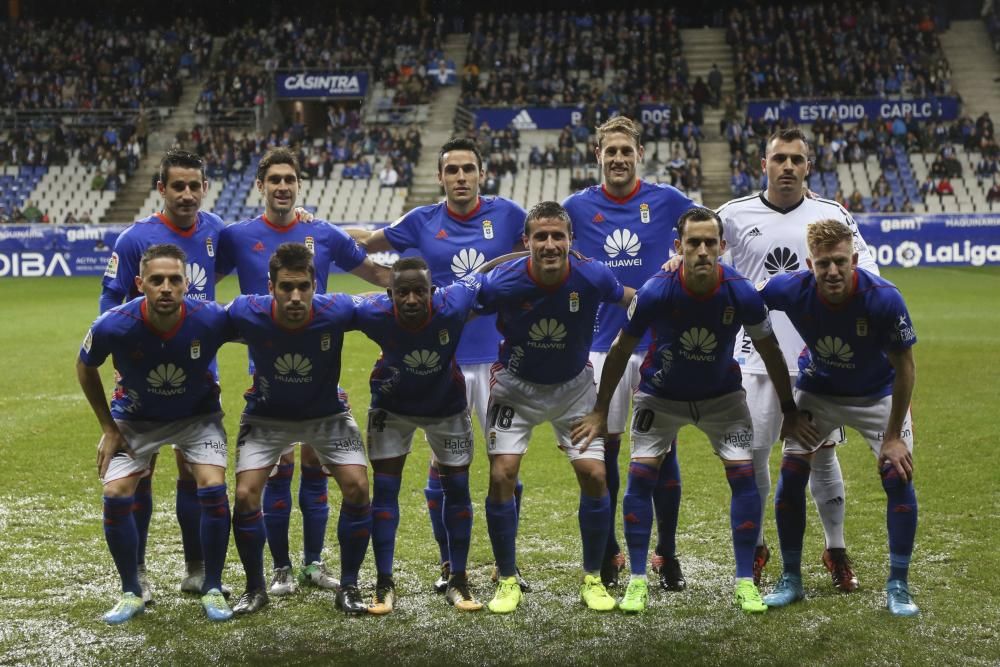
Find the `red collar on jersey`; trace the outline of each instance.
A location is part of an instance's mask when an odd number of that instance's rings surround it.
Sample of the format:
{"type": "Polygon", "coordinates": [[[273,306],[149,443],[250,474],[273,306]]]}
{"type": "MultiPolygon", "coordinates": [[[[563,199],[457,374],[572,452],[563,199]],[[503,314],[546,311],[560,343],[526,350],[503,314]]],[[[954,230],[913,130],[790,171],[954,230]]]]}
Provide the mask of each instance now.
{"type": "Polygon", "coordinates": [[[183,237],[189,237],[193,235],[197,228],[198,219],[196,215],[194,224],[187,228],[182,228],[175,225],[162,211],[156,213],[155,216],[173,232],[183,237]]]}
{"type": "Polygon", "coordinates": [[[301,219],[296,215],[292,222],[284,226],[276,225],[267,218],[266,214],[262,214],[261,218],[267,226],[268,226],[272,229],[281,233],[285,233],[295,227],[301,219]]]}
{"type": "Polygon", "coordinates": [[[616,203],[621,204],[627,203],[629,200],[637,194],[641,186],[641,180],[637,178],[634,188],[623,198],[616,197],[609,192],[604,184],[601,185],[601,191],[607,198],[616,203]]]}
{"type": "Polygon", "coordinates": [[[706,301],[715,296],[721,287],[723,280],[723,270],[721,264],[717,264],[718,275],[718,279],[714,289],[707,293],[703,294],[699,294],[691,290],[687,285],[684,272],[684,265],[682,264],[679,270],[679,274],[681,285],[685,292],[692,298],[699,301],[706,301]]]}
{"type": "Polygon", "coordinates": [[[824,298],[818,287],[818,283],[816,288],[818,297],[821,302],[830,309],[836,311],[845,308],[853,299],[857,293],[858,289],[858,282],[859,278],[857,270],[855,268],[852,272],[852,286],[851,291],[845,300],[839,303],[833,303],[824,298]]]}
{"type": "Polygon", "coordinates": [[[394,320],[398,323],[400,327],[407,331],[417,332],[425,328],[432,320],[435,314],[433,303],[433,300],[430,304],[426,320],[415,327],[411,328],[403,324],[399,316],[398,310],[394,301],[392,303],[394,320]]]}
{"type": "Polygon", "coordinates": [[[301,325],[297,327],[288,327],[280,323],[276,317],[276,301],[272,298],[271,308],[270,311],[271,319],[277,327],[283,331],[290,333],[297,333],[307,328],[314,318],[314,310],[312,302],[310,305],[308,319],[301,325]]]}
{"type": "Polygon", "coordinates": [[[447,214],[454,219],[463,222],[467,221],[477,214],[478,214],[482,206],[482,197],[478,196],[476,205],[469,213],[462,215],[454,211],[448,206],[447,202],[445,203],[447,214]]]}
{"type": "Polygon", "coordinates": [[[140,305],[141,314],[144,325],[153,333],[164,341],[168,340],[175,336],[183,324],[186,317],[186,304],[182,301],[180,308],[180,316],[176,324],[170,329],[166,331],[160,330],[153,326],[148,314],[148,301],[144,298],[140,305]]]}
{"type": "Polygon", "coordinates": [[[553,285],[547,285],[539,281],[535,276],[532,270],[532,262],[530,256],[526,264],[526,271],[530,279],[541,289],[547,292],[557,292],[568,280],[571,273],[571,265],[569,255],[567,255],[566,268],[565,274],[559,282],[553,285]]]}

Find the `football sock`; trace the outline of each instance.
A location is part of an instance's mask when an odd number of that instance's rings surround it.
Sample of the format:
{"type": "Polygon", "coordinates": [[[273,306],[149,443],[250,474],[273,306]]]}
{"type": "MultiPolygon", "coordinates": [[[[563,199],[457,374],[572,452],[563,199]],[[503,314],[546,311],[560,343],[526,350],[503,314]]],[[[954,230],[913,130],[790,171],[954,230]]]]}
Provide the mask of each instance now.
{"type": "Polygon", "coordinates": [[[604,457],[606,469],[606,479],[610,504],[609,530],[607,544],[605,551],[605,558],[612,558],[622,550],[616,538],[616,517],[620,487],[619,456],[621,440],[620,434],[606,436],[604,442],[604,457]]]}
{"type": "Polygon", "coordinates": [[[765,507],[771,492],[771,484],[769,464],[772,443],[764,447],[754,447],[751,452],[754,468],[755,480],[761,502],[761,512],[758,523],[759,529],[756,545],[761,546],[765,545],[764,534],[764,515],[765,507]]]}
{"type": "Polygon", "coordinates": [[[514,495],[514,499],[516,506],[516,514],[518,523],[518,527],[522,508],[522,499],[524,486],[520,478],[518,478],[515,485],[514,495]]]}
{"type": "Polygon", "coordinates": [[[304,555],[303,561],[306,566],[315,561],[321,561],[329,514],[328,495],[328,481],[322,467],[302,465],[299,490],[299,506],[303,516],[303,537],[304,555]]]}
{"type": "Polygon", "coordinates": [[[492,546],[499,576],[504,577],[516,576],[516,553],[517,513],[516,504],[513,499],[506,502],[496,503],[487,498],[485,503],[488,532],[492,546]]]}
{"type": "Polygon", "coordinates": [[[130,592],[141,598],[142,593],[138,578],[137,551],[138,537],[132,508],[134,501],[134,496],[120,497],[105,497],[103,499],[103,518],[105,539],[121,579],[123,592],[130,592]]]}
{"type": "Polygon", "coordinates": [[[780,475],[775,497],[775,515],[782,556],[784,572],[791,574],[800,574],[802,546],[806,522],[805,504],[805,489],[808,482],[810,467],[808,461],[800,457],[785,455],[782,460],[780,475]]]}
{"type": "Polygon", "coordinates": [[[233,512],[233,534],[239,556],[245,572],[247,583],[247,590],[256,590],[265,588],[263,552],[266,539],[266,535],[263,515],[260,509],[247,512],[233,512]]]}
{"type": "Polygon", "coordinates": [[[651,536],[653,517],[652,497],[659,482],[659,472],[655,467],[632,461],[629,467],[627,486],[622,505],[625,540],[629,551],[630,571],[633,576],[645,576],[647,568],[646,564],[651,536]]]}
{"type": "Polygon", "coordinates": [[[452,574],[465,572],[470,545],[473,520],[473,510],[470,493],[468,472],[454,473],[439,476],[444,490],[444,515],[449,543],[449,560],[452,574]]]}
{"type": "Polygon", "coordinates": [[[399,523],[399,504],[398,499],[401,483],[401,476],[375,472],[373,482],[372,519],[372,548],[378,575],[392,575],[393,571],[394,550],[396,535],[399,523]]]}
{"type": "Polygon", "coordinates": [[[294,468],[293,464],[279,465],[274,473],[268,478],[263,491],[262,503],[263,519],[266,532],[266,539],[272,558],[274,568],[291,567],[289,548],[289,526],[292,502],[291,483],[294,468]]]}
{"type": "Polygon", "coordinates": [[[181,536],[185,562],[202,561],[204,557],[200,538],[201,520],[200,516],[201,508],[197,493],[197,485],[195,481],[178,479],[176,483],[176,493],[175,508],[177,520],[181,530],[181,536]]]}
{"type": "Polygon", "coordinates": [[[424,491],[434,538],[438,545],[440,562],[445,563],[448,558],[448,543],[443,514],[443,491],[441,486],[439,472],[434,465],[429,467],[427,485],[424,491]]]}
{"type": "Polygon", "coordinates": [[[676,437],[671,444],[671,451],[664,457],[659,469],[659,478],[653,493],[653,504],[655,511],[657,525],[658,537],[656,552],[665,557],[674,557],[676,553],[676,535],[681,497],[681,481],[679,465],[677,454],[677,442],[676,437]]]}
{"type": "Polygon", "coordinates": [[[342,501],[337,531],[341,554],[341,585],[357,585],[358,574],[368,548],[372,525],[372,507],[370,503],[357,505],[342,501]]]}
{"type": "Polygon", "coordinates": [[[917,500],[912,482],[904,482],[891,464],[885,464],[880,471],[883,487],[887,496],[887,523],[890,558],[890,572],[889,579],[907,581],[909,565],[913,548],[918,520],[918,509],[917,500]]]}
{"type": "Polygon", "coordinates": [[[140,479],[134,494],[134,500],[132,512],[135,519],[138,537],[137,552],[137,563],[142,566],[145,562],[145,553],[150,523],[153,509],[151,483],[151,475],[140,479]]]}
{"type": "Polygon", "coordinates": [[[596,573],[600,571],[606,546],[610,517],[610,499],[606,491],[601,497],[594,497],[581,493],[579,503],[578,516],[583,549],[583,568],[586,573],[596,573]]]}
{"type": "Polygon", "coordinates": [[[205,573],[202,594],[212,589],[221,589],[221,578],[229,542],[231,516],[226,484],[199,488],[197,494],[201,507],[200,534],[205,566],[205,573]]]}
{"type": "Polygon", "coordinates": [[[814,454],[811,460],[810,490],[823,526],[827,548],[846,548],[844,533],[845,499],[845,488],[840,465],[836,452],[836,447],[820,447],[814,454]]]}
{"type": "Polygon", "coordinates": [[[735,465],[727,465],[725,469],[727,480],[731,489],[730,519],[737,578],[752,578],[755,546],[759,529],[758,522],[761,502],[754,476],[753,465],[750,461],[735,465]]]}

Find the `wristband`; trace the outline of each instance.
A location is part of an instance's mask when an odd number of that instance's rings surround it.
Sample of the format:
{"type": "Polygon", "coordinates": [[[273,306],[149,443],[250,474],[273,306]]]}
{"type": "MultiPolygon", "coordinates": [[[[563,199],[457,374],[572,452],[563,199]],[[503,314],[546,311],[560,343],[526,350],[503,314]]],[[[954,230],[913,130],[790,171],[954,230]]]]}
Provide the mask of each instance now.
{"type": "Polygon", "coordinates": [[[793,399],[789,399],[789,400],[781,402],[780,406],[782,414],[786,414],[797,410],[797,405],[793,399]]]}

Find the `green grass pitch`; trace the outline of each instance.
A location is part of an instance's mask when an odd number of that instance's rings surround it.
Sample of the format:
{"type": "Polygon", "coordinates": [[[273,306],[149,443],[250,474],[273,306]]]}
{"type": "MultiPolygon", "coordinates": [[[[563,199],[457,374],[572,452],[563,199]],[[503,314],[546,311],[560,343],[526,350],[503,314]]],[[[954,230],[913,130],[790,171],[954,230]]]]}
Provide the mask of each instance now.
{"type": "MultiPolygon", "coordinates": [[[[1000,566],[1000,481],[994,449],[1000,426],[1000,270],[995,268],[886,270],[906,296],[918,331],[915,476],[921,516],[910,582],[923,614],[915,619],[892,619],[883,606],[887,557],[883,495],[871,454],[855,433],[840,453],[848,488],[847,536],[862,588],[851,596],[835,593],[819,560],[823,538],[814,509],[810,509],[803,568],[808,599],[793,607],[750,618],[731,606],[732,555],[728,527],[728,490],[721,467],[701,434],[688,427],[680,436],[683,495],[677,548],[690,586],[684,593],[653,592],[649,610],[640,617],[587,612],[578,601],[580,550],[576,514],[578,492],[570,468],[547,427],[538,429],[521,471],[526,488],[519,544],[520,566],[535,588],[518,611],[508,617],[457,613],[431,591],[437,560],[422,497],[428,454],[420,441],[404,473],[397,563],[398,609],[387,617],[348,618],[334,609],[332,593],[316,591],[276,600],[260,615],[214,626],[205,620],[196,599],[176,592],[182,565],[179,532],[173,514],[173,462],[164,456],[154,482],[155,509],[147,559],[158,603],[138,620],[112,629],[99,620],[120,589],[101,531],[100,489],[95,470],[96,423],[76,383],[73,365],[78,346],[97,310],[99,279],[0,279],[2,369],[0,400],[0,664],[383,664],[639,664],[643,663],[793,665],[994,665],[1000,662],[1000,600],[996,584],[1000,566]]],[[[487,461],[480,442],[471,475],[476,516],[469,570],[474,591],[484,601],[491,597],[491,553],[484,518],[487,461]]],[[[351,333],[345,346],[343,382],[362,426],[368,399],[367,376],[377,351],[362,335],[351,333]]],[[[234,435],[246,382],[244,348],[233,344],[220,354],[227,429],[234,435]]],[[[332,512],[325,557],[337,570],[335,520],[339,497],[331,488],[332,512]]],[[[239,593],[244,577],[233,547],[223,577],[239,593]]],[[[335,278],[331,289],[365,291],[359,280],[335,278]]],[[[301,549],[301,521],[297,509],[292,514],[292,545],[301,549]]],[[[374,568],[370,553],[361,574],[368,595],[373,585],[374,568]]],[[[766,573],[766,591],[781,569],[778,554],[766,573]]],[[[234,295],[235,279],[222,284],[221,299],[234,295]]],[[[765,526],[773,548],[778,544],[772,517],[765,526]]]]}

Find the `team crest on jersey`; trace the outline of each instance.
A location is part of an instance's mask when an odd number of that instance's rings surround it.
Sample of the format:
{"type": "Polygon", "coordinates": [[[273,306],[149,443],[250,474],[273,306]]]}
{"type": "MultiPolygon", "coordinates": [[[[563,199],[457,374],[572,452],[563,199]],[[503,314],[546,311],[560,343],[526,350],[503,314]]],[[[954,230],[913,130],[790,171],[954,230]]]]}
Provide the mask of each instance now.
{"type": "Polygon", "coordinates": [[[118,270],[119,260],[117,253],[113,252],[109,258],[104,276],[112,279],[116,278],[118,270]]]}
{"type": "Polygon", "coordinates": [[[485,239],[492,239],[494,236],[493,226],[491,220],[484,220],[482,223],[483,235],[485,239]]]}
{"type": "Polygon", "coordinates": [[[735,309],[731,306],[727,306],[723,311],[722,320],[723,325],[731,325],[733,322],[735,313],[735,309]]]}
{"type": "Polygon", "coordinates": [[[569,311],[574,313],[579,311],[579,305],[580,305],[578,292],[573,291],[569,295],[569,311]]]}
{"type": "Polygon", "coordinates": [[[331,335],[328,333],[324,333],[321,338],[320,343],[320,349],[325,352],[330,350],[331,346],[331,335]]]}
{"type": "Polygon", "coordinates": [[[450,337],[447,329],[440,329],[439,332],[439,343],[442,345],[447,345],[450,341],[450,337]]]}
{"type": "Polygon", "coordinates": [[[856,319],[856,332],[857,336],[862,337],[867,336],[868,334],[869,327],[867,318],[861,317],[856,319]]]}
{"type": "Polygon", "coordinates": [[[651,218],[650,217],[650,208],[648,204],[643,202],[639,205],[640,219],[641,223],[649,223],[651,218]]]}
{"type": "Polygon", "coordinates": [[[200,358],[201,352],[201,345],[199,339],[195,339],[191,341],[190,348],[190,355],[191,359],[195,360],[200,358]]]}
{"type": "Polygon", "coordinates": [[[215,255],[214,246],[211,237],[206,238],[206,252],[209,257],[214,257],[215,255]]]}
{"type": "Polygon", "coordinates": [[[309,251],[314,253],[314,238],[311,236],[306,236],[304,240],[304,244],[309,250],[309,251]]]}

